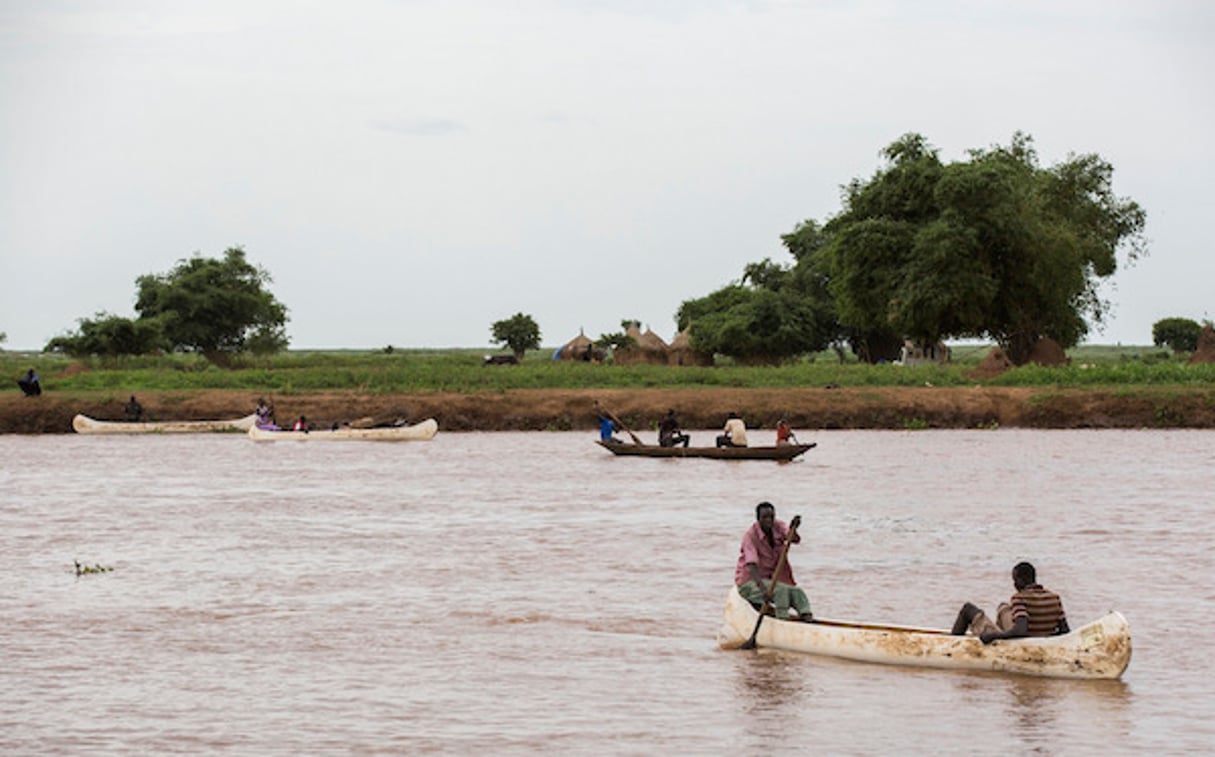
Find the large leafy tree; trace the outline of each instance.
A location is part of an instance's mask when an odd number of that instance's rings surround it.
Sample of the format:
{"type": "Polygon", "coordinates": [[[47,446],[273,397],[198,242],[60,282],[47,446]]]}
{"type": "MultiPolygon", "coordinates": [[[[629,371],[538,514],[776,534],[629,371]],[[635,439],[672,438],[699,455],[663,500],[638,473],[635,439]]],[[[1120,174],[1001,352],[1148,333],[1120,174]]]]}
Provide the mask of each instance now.
{"type": "Polygon", "coordinates": [[[776,363],[807,353],[824,349],[835,339],[838,331],[823,273],[812,254],[822,243],[821,230],[810,221],[783,240],[796,261],[792,266],[781,266],[768,259],[746,266],[741,282],[730,284],[704,297],[683,302],[676,316],[680,330],[691,324],[690,337],[694,348],[702,352],[727,355],[743,363],[759,364],[776,363]]]}
{"type": "Polygon", "coordinates": [[[517,359],[522,360],[527,349],[539,349],[541,342],[541,333],[538,325],[532,317],[521,312],[509,318],[498,321],[491,325],[492,342],[503,345],[510,349],[517,359]]]}
{"type": "Polygon", "coordinates": [[[226,249],[222,260],[197,256],[182,260],[166,274],[140,276],[137,280],[138,293],[135,307],[142,319],[156,319],[161,323],[163,335],[172,350],[200,352],[213,362],[223,364],[235,353],[251,350],[260,353],[271,353],[285,348],[288,342],[285,331],[287,309],[264,287],[272,281],[270,275],[263,269],[248,262],[242,247],[226,249]]]}
{"type": "Polygon", "coordinates": [[[1097,155],[1073,156],[1052,168],[1040,168],[1030,137],[1017,132],[1008,146],[970,151],[968,160],[945,165],[922,136],[909,133],[883,151],[888,163],[867,181],[854,180],[845,188],[845,209],[824,226],[829,242],[819,252],[841,324],[854,334],[899,335],[926,341],[965,336],[993,338],[1017,364],[1027,360],[1034,342],[1049,336],[1065,346],[1075,345],[1089,330],[1089,319],[1100,324],[1109,306],[1098,294],[1099,280],[1115,273],[1117,251],[1126,249],[1128,261],[1144,254],[1144,211],[1132,200],[1116,197],[1111,190],[1112,167],[1097,155]]]}

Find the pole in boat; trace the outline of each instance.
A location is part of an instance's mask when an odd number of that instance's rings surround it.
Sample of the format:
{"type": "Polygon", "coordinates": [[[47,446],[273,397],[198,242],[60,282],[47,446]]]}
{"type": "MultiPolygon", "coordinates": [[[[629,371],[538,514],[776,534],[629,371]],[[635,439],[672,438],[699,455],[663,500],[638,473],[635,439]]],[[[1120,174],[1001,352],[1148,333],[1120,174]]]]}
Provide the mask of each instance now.
{"type": "Polygon", "coordinates": [[[602,412],[618,426],[630,435],[636,445],[643,445],[643,443],[637,435],[615,415],[609,410],[602,406],[598,400],[594,400],[596,409],[602,412]]]}
{"type": "Polygon", "coordinates": [[[750,638],[738,648],[748,650],[757,648],[757,636],[765,616],[771,609],[771,604],[777,581],[787,561],[787,554],[800,524],[800,515],[796,515],[791,522],[788,534],[780,555],[769,586],[765,592],[763,602],[757,620],[750,638]]]}

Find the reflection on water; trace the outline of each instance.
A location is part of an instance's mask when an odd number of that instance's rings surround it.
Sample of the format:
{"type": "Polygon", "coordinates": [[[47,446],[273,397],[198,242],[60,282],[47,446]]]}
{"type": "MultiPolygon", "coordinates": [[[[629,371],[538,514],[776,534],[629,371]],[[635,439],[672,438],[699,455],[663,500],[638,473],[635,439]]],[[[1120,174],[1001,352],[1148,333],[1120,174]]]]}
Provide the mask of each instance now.
{"type": "Polygon", "coordinates": [[[805,691],[805,679],[789,662],[788,655],[770,650],[759,649],[754,651],[738,650],[732,655],[736,679],[737,701],[741,704],[744,713],[753,717],[761,714],[781,720],[782,713],[791,714],[803,705],[802,697],[805,691]]]}
{"type": "Polygon", "coordinates": [[[581,433],[445,434],[416,445],[261,445],[230,436],[158,438],[0,437],[0,753],[411,753],[873,753],[963,752],[991,748],[1070,754],[1201,752],[1215,742],[1210,713],[1215,665],[1192,644],[1209,624],[1215,551],[1210,492],[1215,490],[1215,432],[804,432],[818,447],[795,465],[614,458],[581,433]],[[1010,595],[1009,568],[1022,558],[1035,562],[1045,585],[1061,594],[1073,626],[1116,608],[1130,619],[1136,654],[1122,682],[1083,682],[891,667],[766,651],[720,651],[714,642],[740,539],[760,499],[774,501],[782,518],[803,514],[803,542],[789,552],[795,573],[820,616],[947,627],[964,600],[990,607],[1010,595]],[[115,567],[103,575],[74,576],[75,560],[115,567]]]}
{"type": "Polygon", "coordinates": [[[1067,720],[1076,718],[1100,724],[1104,732],[1093,746],[1103,743],[1119,743],[1131,733],[1124,716],[1129,698],[1128,685],[1121,681],[1060,681],[1022,677],[1007,677],[1006,684],[1009,719],[1014,725],[1011,731],[1013,737],[1024,749],[1048,752],[1053,751],[1056,734],[1067,731],[1067,720]]]}

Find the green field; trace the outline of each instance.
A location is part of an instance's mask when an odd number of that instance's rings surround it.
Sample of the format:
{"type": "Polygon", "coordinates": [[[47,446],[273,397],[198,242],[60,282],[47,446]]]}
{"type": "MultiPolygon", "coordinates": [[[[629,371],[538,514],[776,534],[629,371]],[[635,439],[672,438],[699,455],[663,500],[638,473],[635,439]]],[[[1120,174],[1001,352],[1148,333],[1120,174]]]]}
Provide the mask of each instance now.
{"type": "Polygon", "coordinates": [[[1010,370],[993,379],[979,382],[967,375],[991,349],[989,345],[965,345],[952,347],[953,361],[945,366],[864,365],[851,359],[841,364],[835,352],[820,353],[798,362],[770,368],[724,364],[713,367],[626,366],[551,361],[552,347],[533,352],[518,366],[482,366],[482,357],[488,350],[466,349],[370,351],[345,350],[293,351],[266,358],[243,357],[230,369],[217,368],[195,354],[81,361],[53,354],[0,352],[0,371],[10,378],[2,391],[18,392],[15,380],[32,366],[41,376],[44,389],[71,391],[162,391],[230,389],[292,394],[332,390],[355,390],[368,393],[500,391],[525,388],[583,388],[696,387],[781,388],[816,386],[969,386],[978,383],[995,386],[1078,386],[1198,384],[1215,382],[1215,364],[1187,365],[1188,355],[1173,355],[1157,347],[1085,345],[1068,351],[1070,366],[1052,368],[1030,365],[1010,370]]]}

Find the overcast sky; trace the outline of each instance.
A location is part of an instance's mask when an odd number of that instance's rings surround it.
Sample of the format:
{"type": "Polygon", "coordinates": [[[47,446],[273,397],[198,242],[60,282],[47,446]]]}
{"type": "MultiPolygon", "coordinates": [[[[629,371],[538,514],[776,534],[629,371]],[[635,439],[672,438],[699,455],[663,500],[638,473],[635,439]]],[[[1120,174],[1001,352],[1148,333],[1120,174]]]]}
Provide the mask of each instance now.
{"type": "Polygon", "coordinates": [[[669,340],[679,304],[738,279],[747,262],[792,262],[779,239],[807,217],[821,221],[840,211],[840,187],[881,167],[880,150],[906,132],[920,132],[951,162],[971,148],[1007,143],[1016,129],[1032,134],[1044,166],[1094,151],[1114,165],[1114,191],[1146,208],[1151,254],[1104,286],[1114,316],[1090,343],[1151,344],[1151,324],[1162,317],[1215,318],[1215,255],[1211,255],[1211,182],[1215,172],[1215,3],[1170,1],[785,0],[361,1],[0,0],[0,325],[9,349],[36,349],[100,310],[134,318],[135,279],[198,253],[214,258],[236,245],[274,277],[270,290],[289,308],[288,333],[295,348],[490,347],[490,323],[522,311],[539,322],[545,346],[618,330],[622,318],[638,319],[669,340]]]}

